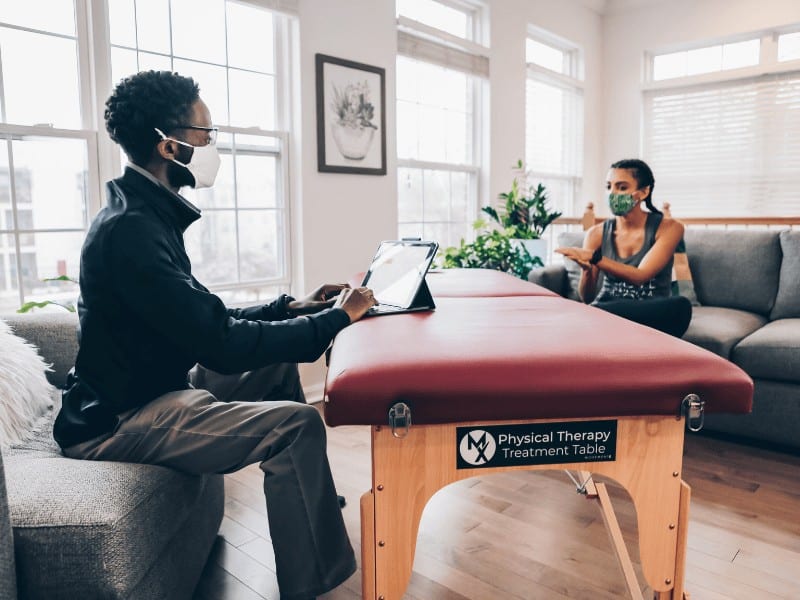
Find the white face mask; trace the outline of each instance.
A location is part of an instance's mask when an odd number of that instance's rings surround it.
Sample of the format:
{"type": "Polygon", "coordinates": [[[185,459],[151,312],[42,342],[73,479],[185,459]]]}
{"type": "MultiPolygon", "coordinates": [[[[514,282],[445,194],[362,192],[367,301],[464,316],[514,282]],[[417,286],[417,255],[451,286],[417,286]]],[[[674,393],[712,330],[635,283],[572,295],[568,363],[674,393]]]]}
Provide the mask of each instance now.
{"type": "Polygon", "coordinates": [[[175,159],[172,159],[173,162],[185,168],[191,173],[194,178],[195,182],[194,188],[196,189],[212,187],[219,169],[221,161],[216,145],[210,144],[202,146],[194,146],[185,142],[168,137],[161,131],[157,128],[154,130],[161,136],[163,140],[170,140],[182,145],[193,148],[193,153],[189,163],[187,164],[182,163],[175,159]]]}

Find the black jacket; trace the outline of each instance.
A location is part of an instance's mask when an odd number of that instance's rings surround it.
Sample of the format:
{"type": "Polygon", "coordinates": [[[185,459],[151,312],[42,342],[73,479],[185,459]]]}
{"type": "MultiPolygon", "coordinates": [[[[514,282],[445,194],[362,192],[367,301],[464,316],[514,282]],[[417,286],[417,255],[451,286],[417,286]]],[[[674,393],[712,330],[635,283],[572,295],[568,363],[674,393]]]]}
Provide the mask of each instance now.
{"type": "Polygon", "coordinates": [[[288,319],[285,295],[266,305],[242,309],[229,309],[192,276],[190,262],[184,247],[183,233],[188,226],[200,217],[200,211],[184,199],[128,167],[122,177],[107,183],[108,206],[101,210],[91,226],[81,252],[79,313],[81,333],[75,369],[70,375],[63,396],[63,405],[54,425],[54,439],[65,448],[114,430],[118,414],[143,405],[164,393],[188,388],[187,373],[197,363],[220,373],[238,373],[278,362],[303,362],[317,360],[338,332],[350,323],[343,309],[328,309],[311,316],[288,319]]]}

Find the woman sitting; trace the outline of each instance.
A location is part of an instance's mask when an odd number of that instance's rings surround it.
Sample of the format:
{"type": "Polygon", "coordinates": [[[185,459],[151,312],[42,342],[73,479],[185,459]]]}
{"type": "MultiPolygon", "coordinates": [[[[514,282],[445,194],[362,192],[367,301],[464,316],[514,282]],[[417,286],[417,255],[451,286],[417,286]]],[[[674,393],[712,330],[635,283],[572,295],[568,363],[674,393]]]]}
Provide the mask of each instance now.
{"type": "Polygon", "coordinates": [[[587,231],[582,248],[571,247],[557,248],[557,252],[576,262],[583,269],[578,291],[583,301],[628,319],[681,338],[688,327],[692,310],[690,300],[679,296],[671,296],[671,278],[675,250],[683,237],[684,227],[677,221],[665,217],[652,203],[652,192],[655,183],[652,171],[646,163],[637,159],[625,159],[612,164],[607,176],[607,183],[609,207],[615,217],[594,226],[587,231]],[[597,294],[597,280],[601,271],[605,274],[602,287],[597,294]],[[647,212],[641,209],[642,202],[647,206],[647,212]]]}

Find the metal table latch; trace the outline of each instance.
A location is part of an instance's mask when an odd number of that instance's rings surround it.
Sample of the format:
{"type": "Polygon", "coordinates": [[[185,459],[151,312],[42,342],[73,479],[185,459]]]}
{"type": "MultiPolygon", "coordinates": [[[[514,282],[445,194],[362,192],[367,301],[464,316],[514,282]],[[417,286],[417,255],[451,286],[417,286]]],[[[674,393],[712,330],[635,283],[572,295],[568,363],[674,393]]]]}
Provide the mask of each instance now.
{"type": "Polygon", "coordinates": [[[701,430],[704,424],[704,417],[705,401],[700,399],[696,394],[689,394],[684,399],[681,406],[681,415],[686,417],[686,425],[688,429],[693,432],[697,432],[701,430]]]}
{"type": "Polygon", "coordinates": [[[411,423],[411,411],[409,406],[401,401],[391,406],[388,415],[393,437],[404,438],[408,433],[411,423]]]}

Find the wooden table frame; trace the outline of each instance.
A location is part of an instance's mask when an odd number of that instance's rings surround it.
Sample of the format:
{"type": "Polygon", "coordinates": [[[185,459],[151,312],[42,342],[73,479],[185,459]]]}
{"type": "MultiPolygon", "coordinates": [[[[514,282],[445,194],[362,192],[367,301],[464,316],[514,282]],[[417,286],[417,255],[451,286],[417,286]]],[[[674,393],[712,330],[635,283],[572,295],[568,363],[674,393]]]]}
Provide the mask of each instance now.
{"type": "MultiPolygon", "coordinates": [[[[500,422],[471,422],[434,425],[412,425],[404,438],[395,437],[389,426],[372,426],[372,489],[361,497],[362,555],[362,592],[364,600],[401,600],[410,580],[420,520],[426,503],[439,489],[458,480],[506,471],[567,469],[604,475],[618,482],[628,491],[636,508],[640,546],[640,557],[644,575],[657,600],[684,600],[685,557],[690,489],[681,479],[685,419],[672,416],[605,417],[618,420],[616,457],[614,461],[464,469],[456,469],[456,427],[577,421],[590,419],[527,420],[500,422]]],[[[631,595],[636,598],[642,597],[604,486],[599,483],[595,485],[604,518],[631,595]]]]}

